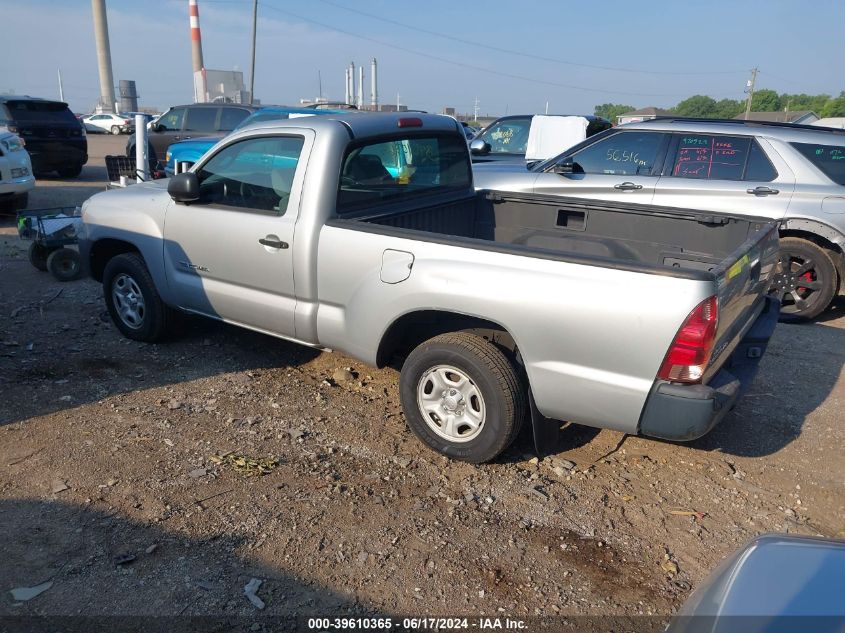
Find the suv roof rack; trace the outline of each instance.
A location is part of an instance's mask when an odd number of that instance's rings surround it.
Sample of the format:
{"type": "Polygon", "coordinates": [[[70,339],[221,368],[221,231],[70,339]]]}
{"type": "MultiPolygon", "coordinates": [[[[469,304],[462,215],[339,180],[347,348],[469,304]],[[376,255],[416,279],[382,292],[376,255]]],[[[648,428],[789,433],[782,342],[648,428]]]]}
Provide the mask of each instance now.
{"type": "Polygon", "coordinates": [[[820,132],[833,132],[845,134],[845,129],[794,123],[767,121],[736,119],[726,119],[695,117],[659,116],[642,123],[654,121],[685,123],[708,123],[747,126],[754,126],[773,127],[790,129],[805,130],[820,132]]]}
{"type": "Polygon", "coordinates": [[[701,117],[663,116],[659,116],[647,121],[641,121],[644,123],[651,121],[663,121],[671,123],[713,123],[721,125],[732,125],[774,127],[785,128],[789,130],[808,130],[812,132],[836,132],[840,134],[845,134],[845,129],[834,127],[826,127],[819,125],[808,125],[805,123],[788,123],[784,121],[756,121],[752,119],[747,120],[743,119],[713,119],[701,117]]]}

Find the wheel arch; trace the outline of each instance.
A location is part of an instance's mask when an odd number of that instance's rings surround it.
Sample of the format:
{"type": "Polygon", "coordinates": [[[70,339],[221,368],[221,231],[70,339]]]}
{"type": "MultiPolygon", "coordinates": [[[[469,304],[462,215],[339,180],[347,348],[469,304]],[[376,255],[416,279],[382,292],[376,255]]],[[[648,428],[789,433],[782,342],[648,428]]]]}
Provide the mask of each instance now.
{"type": "Polygon", "coordinates": [[[440,309],[424,309],[406,313],[396,318],[386,329],[379,342],[376,357],[376,363],[379,368],[388,365],[393,357],[397,355],[404,356],[419,344],[435,336],[451,332],[472,332],[492,342],[505,351],[522,367],[517,342],[507,328],[496,322],[478,317],[440,309]]]}
{"type": "Polygon", "coordinates": [[[96,281],[102,282],[104,270],[109,260],[120,254],[129,253],[136,253],[144,260],[143,255],[135,245],[127,241],[113,238],[103,238],[93,243],[90,250],[88,266],[90,274],[96,281]]]}

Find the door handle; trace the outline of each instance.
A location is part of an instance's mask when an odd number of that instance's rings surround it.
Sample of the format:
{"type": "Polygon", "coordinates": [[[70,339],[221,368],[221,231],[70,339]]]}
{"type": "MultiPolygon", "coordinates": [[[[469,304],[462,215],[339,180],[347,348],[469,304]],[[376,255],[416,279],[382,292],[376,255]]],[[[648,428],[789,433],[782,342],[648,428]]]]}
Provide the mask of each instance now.
{"type": "Polygon", "coordinates": [[[765,186],[759,186],[753,189],[747,189],[747,194],[759,196],[775,195],[779,194],[779,190],[775,189],[765,186]]]}
{"type": "Polygon", "coordinates": [[[272,239],[262,238],[257,241],[264,246],[277,249],[289,249],[289,243],[276,239],[272,239]]]}
{"type": "Polygon", "coordinates": [[[619,184],[614,185],[614,189],[625,191],[632,191],[639,190],[643,188],[643,186],[632,182],[624,182],[619,184]]]}

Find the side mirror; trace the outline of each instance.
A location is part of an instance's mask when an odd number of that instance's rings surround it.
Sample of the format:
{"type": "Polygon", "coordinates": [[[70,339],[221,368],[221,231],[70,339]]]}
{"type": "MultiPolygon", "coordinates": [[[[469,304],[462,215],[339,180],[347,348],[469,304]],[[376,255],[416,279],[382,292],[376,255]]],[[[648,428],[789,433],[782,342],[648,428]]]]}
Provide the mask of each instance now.
{"type": "Polygon", "coordinates": [[[150,129],[154,132],[160,132],[164,129],[163,125],[157,122],[151,125],[150,129]]]}
{"type": "Polygon", "coordinates": [[[572,158],[565,158],[560,162],[556,164],[553,169],[554,173],[561,174],[570,174],[574,173],[575,169],[575,164],[572,158]]]}
{"type": "Polygon", "coordinates": [[[170,180],[167,187],[168,193],[175,202],[180,203],[190,203],[198,200],[200,196],[199,189],[199,181],[197,175],[191,171],[173,176],[170,180]]]}
{"type": "Polygon", "coordinates": [[[486,142],[482,139],[474,139],[470,144],[470,150],[472,154],[477,155],[485,155],[489,153],[491,149],[490,144],[486,142]]]}

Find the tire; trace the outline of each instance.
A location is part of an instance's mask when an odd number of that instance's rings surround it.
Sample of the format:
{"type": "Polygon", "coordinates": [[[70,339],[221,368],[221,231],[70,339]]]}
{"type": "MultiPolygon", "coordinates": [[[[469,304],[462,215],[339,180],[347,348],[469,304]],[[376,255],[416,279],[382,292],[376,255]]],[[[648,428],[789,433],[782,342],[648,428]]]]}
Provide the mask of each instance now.
{"type": "Polygon", "coordinates": [[[781,301],[780,320],[784,322],[804,321],[815,318],[828,307],[835,295],[838,285],[838,275],[834,264],[827,250],[812,242],[801,238],[785,237],[780,240],[778,262],[770,293],[781,301]]]}
{"type": "Polygon", "coordinates": [[[11,209],[14,211],[26,209],[28,205],[29,199],[28,191],[27,193],[17,195],[13,198],[11,209]]]}
{"type": "Polygon", "coordinates": [[[131,339],[144,342],[156,342],[162,340],[167,334],[174,313],[162,300],[156,288],[153,280],[141,256],[136,253],[126,253],[113,257],[105,266],[103,277],[103,290],[107,309],[114,323],[124,336],[131,339]],[[121,315],[119,304],[124,311],[121,315]]]}
{"type": "Polygon", "coordinates": [[[78,177],[81,173],[83,166],[82,164],[77,164],[71,166],[59,168],[57,170],[58,174],[63,177],[67,178],[71,178],[78,177]]]}
{"type": "Polygon", "coordinates": [[[47,258],[46,263],[47,270],[59,281],[64,282],[71,281],[79,278],[81,271],[81,260],[78,252],[69,248],[60,248],[51,252],[47,258]]]}
{"type": "Polygon", "coordinates": [[[120,133],[120,128],[117,126],[111,126],[110,131],[112,135],[119,135],[120,133]]]}
{"type": "Polygon", "coordinates": [[[29,247],[28,255],[30,263],[37,269],[44,272],[48,271],[47,260],[50,254],[50,249],[35,242],[32,242],[29,247]]]}
{"type": "Polygon", "coordinates": [[[474,463],[483,463],[494,459],[510,445],[518,434],[526,414],[526,393],[516,369],[501,350],[481,337],[465,332],[442,334],[426,341],[413,350],[402,367],[400,378],[400,394],[405,417],[413,433],[429,447],[453,459],[474,463]],[[426,394],[436,394],[431,398],[426,398],[426,394]]]}

